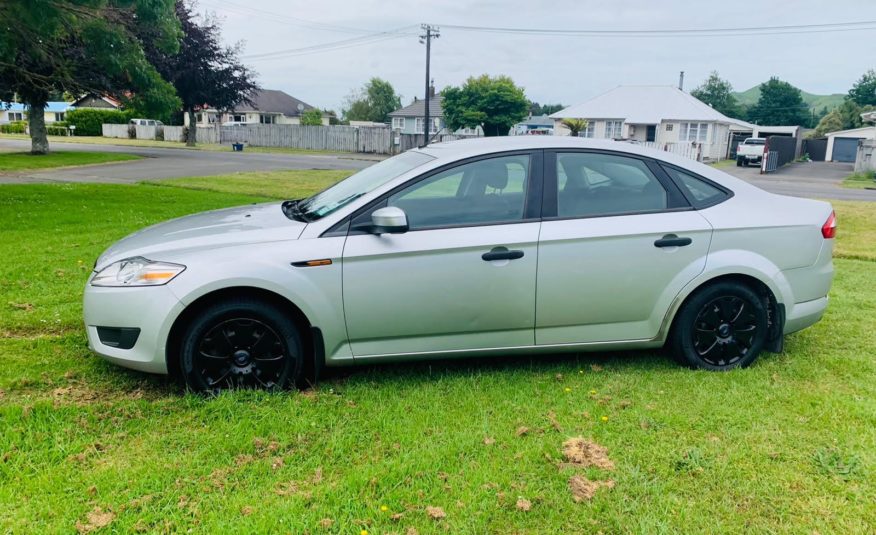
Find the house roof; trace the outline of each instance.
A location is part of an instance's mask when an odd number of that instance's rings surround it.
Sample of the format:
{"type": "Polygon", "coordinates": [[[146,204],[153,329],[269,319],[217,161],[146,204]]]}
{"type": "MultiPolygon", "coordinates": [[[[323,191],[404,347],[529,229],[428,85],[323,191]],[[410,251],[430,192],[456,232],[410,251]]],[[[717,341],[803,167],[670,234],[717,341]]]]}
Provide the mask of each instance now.
{"type": "Polygon", "coordinates": [[[88,93],[81,96],[70,105],[76,107],[78,103],[84,100],[89,97],[102,100],[114,107],[118,108],[121,107],[121,101],[113,97],[106,95],[99,95],[88,93]]]}
{"type": "Polygon", "coordinates": [[[252,98],[252,104],[246,103],[242,103],[234,107],[234,111],[239,112],[251,112],[256,111],[268,113],[281,113],[286,116],[298,116],[303,112],[314,107],[280,90],[261,89],[256,92],[252,98]]]}
{"type": "MultiPolygon", "coordinates": [[[[425,117],[425,100],[416,100],[409,105],[389,113],[390,117],[425,117]]],[[[437,95],[430,98],[429,107],[429,113],[430,117],[443,117],[442,100],[442,96],[437,95]]]]}
{"type": "MultiPolygon", "coordinates": [[[[71,104],[61,101],[51,101],[46,104],[45,112],[64,112],[74,108],[71,104]]],[[[20,112],[27,111],[28,107],[24,104],[20,103],[14,103],[0,102],[0,111],[7,111],[20,112]]]]}
{"type": "Polygon", "coordinates": [[[575,118],[588,119],[623,119],[626,123],[641,124],[658,124],[665,120],[710,121],[741,125],[748,123],[727,117],[711,107],[687,93],[673,86],[619,86],[582,103],[566,108],[551,115],[553,119],[575,118]]]}
{"type": "Polygon", "coordinates": [[[517,124],[539,127],[546,127],[553,128],[554,124],[554,120],[547,115],[543,114],[543,115],[529,117],[517,124]]]}
{"type": "Polygon", "coordinates": [[[826,137],[841,137],[860,138],[873,139],[876,135],[876,129],[872,126],[866,126],[866,127],[830,132],[826,134],[826,137]]]}

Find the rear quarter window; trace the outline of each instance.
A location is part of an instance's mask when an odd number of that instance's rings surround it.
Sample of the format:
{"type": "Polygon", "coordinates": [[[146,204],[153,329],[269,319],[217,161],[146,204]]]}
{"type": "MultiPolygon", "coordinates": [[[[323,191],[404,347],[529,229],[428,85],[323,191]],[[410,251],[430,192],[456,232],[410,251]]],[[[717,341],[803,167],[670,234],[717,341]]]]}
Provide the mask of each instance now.
{"type": "Polygon", "coordinates": [[[673,167],[664,166],[665,170],[676,183],[695,208],[704,208],[721,202],[730,196],[729,192],[700,177],[673,167]]]}

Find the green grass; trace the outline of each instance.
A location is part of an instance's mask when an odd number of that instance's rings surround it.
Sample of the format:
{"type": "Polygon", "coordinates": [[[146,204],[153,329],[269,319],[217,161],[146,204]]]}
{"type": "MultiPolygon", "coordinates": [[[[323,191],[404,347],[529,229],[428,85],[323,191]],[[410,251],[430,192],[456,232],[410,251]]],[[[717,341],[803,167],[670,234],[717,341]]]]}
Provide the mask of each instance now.
{"type": "Polygon", "coordinates": [[[35,155],[25,152],[0,152],[0,173],[7,172],[75,166],[102,164],[140,159],[140,157],[135,155],[119,153],[89,152],[75,152],[53,151],[45,155],[35,155]]]}
{"type": "Polygon", "coordinates": [[[872,171],[866,171],[868,172],[854,173],[845,178],[842,183],[842,187],[861,189],[867,188],[876,189],[876,172],[872,171]]]}
{"type": "Polygon", "coordinates": [[[721,169],[734,166],[736,165],[736,159],[724,159],[710,163],[710,165],[716,168],[721,169]]]}
{"type": "Polygon", "coordinates": [[[656,352],[600,353],[580,356],[499,358],[363,368],[334,374],[313,391],[272,394],[240,392],[209,399],[187,395],[162,378],[122,370],[88,353],[81,325],[81,291],[94,258],[113,241],[147,224],[196,211],[263,200],[266,195],[295,198],[339,177],[316,173],[248,182],[246,177],[123,185],[13,185],[0,187],[0,500],[0,531],[18,533],[75,532],[107,522],[102,532],[176,532],[405,533],[410,527],[424,533],[739,533],[867,533],[876,525],[876,348],[876,235],[876,205],[835,202],[839,220],[837,275],[825,320],[789,338],[783,355],[766,354],[750,369],[718,374],[685,370],[656,352]],[[607,448],[615,470],[575,469],[560,462],[562,441],[573,436],[589,437],[607,448]],[[567,482],[574,473],[616,483],[583,503],[573,502],[567,482]],[[441,506],[447,517],[434,521],[425,509],[441,506]],[[520,496],[533,504],[528,512],[514,506],[520,496]]]}
{"type": "Polygon", "coordinates": [[[150,181],[145,184],[206,191],[239,194],[250,194],[279,199],[287,199],[299,197],[319,191],[351,175],[355,171],[345,170],[286,170],[280,171],[238,173],[217,176],[189,177],[150,181]]]}

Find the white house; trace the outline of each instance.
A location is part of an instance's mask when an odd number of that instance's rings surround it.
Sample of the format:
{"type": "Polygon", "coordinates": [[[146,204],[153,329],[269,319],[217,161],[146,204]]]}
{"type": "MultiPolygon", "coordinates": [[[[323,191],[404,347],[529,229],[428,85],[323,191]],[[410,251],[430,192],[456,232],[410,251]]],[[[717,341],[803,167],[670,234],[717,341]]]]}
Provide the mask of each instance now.
{"type": "MultiPolygon", "coordinates": [[[[5,124],[17,121],[25,121],[28,119],[29,107],[20,103],[12,103],[0,102],[0,124],[5,124]]],[[[60,101],[48,101],[44,110],[44,119],[46,124],[50,124],[66,120],[66,112],[75,108],[66,102],[60,101]]]]}
{"type": "MultiPolygon", "coordinates": [[[[206,106],[194,114],[197,126],[211,126],[228,122],[252,124],[300,124],[300,117],[302,113],[314,107],[279,90],[260,89],[252,98],[252,104],[244,103],[237,106],[232,110],[224,112],[206,106]]],[[[329,125],[330,118],[328,114],[322,113],[322,125],[329,125]]],[[[189,123],[188,114],[184,115],[184,123],[187,127],[189,123]]]]}
{"type": "Polygon", "coordinates": [[[740,120],[729,118],[687,93],[673,86],[619,86],[611,90],[582,103],[564,109],[551,115],[555,122],[555,135],[568,135],[569,131],[562,123],[563,119],[573,118],[588,120],[587,128],[578,135],[584,137],[632,140],[670,151],[682,145],[694,146],[704,159],[725,159],[729,151],[731,128],[741,131],[753,131],[755,126],[740,120]]]}

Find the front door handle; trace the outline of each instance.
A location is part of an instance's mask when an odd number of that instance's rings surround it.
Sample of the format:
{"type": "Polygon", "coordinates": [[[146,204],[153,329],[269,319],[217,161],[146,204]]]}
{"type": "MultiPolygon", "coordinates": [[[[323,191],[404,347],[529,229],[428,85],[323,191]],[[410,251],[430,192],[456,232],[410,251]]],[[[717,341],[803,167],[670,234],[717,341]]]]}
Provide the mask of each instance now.
{"type": "Polygon", "coordinates": [[[506,260],[512,260],[521,258],[524,256],[524,252],[520,250],[510,250],[505,247],[499,246],[500,247],[495,247],[490,251],[482,255],[482,259],[485,261],[506,260]]]}
{"type": "Polygon", "coordinates": [[[670,247],[681,247],[689,245],[692,243],[692,239],[687,237],[679,237],[674,234],[668,234],[654,242],[654,246],[659,248],[670,247]]]}

